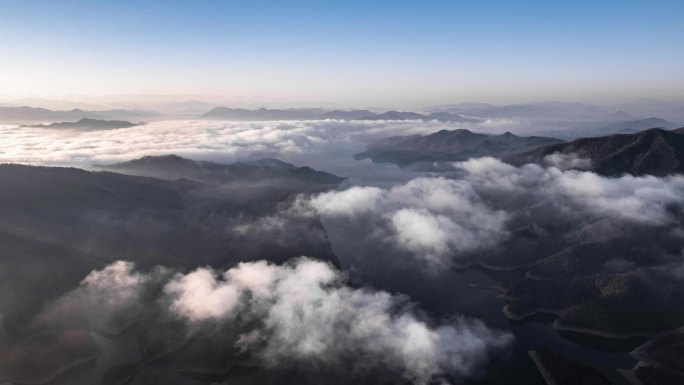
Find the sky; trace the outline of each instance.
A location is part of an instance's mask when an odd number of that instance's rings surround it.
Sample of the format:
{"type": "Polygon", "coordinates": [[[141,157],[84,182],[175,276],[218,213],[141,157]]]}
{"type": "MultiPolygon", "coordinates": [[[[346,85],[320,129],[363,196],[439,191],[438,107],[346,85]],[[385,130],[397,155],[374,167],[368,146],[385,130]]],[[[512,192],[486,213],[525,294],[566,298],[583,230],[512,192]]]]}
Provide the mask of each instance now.
{"type": "Polygon", "coordinates": [[[541,100],[608,102],[645,98],[684,100],[684,22],[684,0],[623,1],[292,1],[16,1],[0,0],[0,89],[0,97],[88,98],[123,95],[176,95],[221,98],[249,104],[302,106],[307,105],[355,107],[382,106],[417,106],[475,101],[502,103],[541,100]]]}

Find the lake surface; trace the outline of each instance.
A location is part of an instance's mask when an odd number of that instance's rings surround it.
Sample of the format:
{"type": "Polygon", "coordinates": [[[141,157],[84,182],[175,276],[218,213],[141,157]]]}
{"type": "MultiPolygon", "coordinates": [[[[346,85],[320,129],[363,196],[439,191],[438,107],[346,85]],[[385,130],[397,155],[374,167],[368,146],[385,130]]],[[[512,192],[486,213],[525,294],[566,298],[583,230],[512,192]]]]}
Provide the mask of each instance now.
{"type": "Polygon", "coordinates": [[[615,368],[632,368],[637,361],[628,354],[631,350],[644,343],[645,339],[613,339],[571,332],[560,332],[552,327],[554,317],[550,315],[535,316],[521,321],[508,320],[501,311],[506,303],[495,290],[478,288],[472,285],[494,286],[505,277],[522,272],[489,271],[481,269],[427,269],[399,255],[394,259],[386,254],[388,250],[370,250],[363,240],[366,236],[351,224],[344,226],[323,221],[334,249],[344,269],[349,272],[353,284],[371,286],[391,292],[404,294],[419,304],[421,308],[437,319],[446,318],[458,314],[481,319],[490,327],[512,332],[515,338],[509,357],[498,357],[488,370],[487,377],[473,381],[477,384],[518,384],[545,385],[527,351],[544,346],[566,357],[597,368],[614,381],[616,385],[627,384],[623,377],[616,372],[615,368]]]}

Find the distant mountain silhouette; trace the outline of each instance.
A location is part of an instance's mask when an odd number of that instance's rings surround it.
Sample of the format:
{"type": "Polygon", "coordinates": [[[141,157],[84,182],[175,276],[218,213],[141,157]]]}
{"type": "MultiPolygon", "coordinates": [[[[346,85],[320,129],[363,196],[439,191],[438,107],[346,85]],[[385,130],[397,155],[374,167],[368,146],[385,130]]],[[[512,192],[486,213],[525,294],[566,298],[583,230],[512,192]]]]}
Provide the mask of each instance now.
{"type": "Polygon", "coordinates": [[[383,113],[379,114],[375,114],[371,116],[362,117],[360,120],[423,120],[427,118],[426,116],[418,113],[413,112],[395,111],[387,111],[383,113]]]}
{"type": "Polygon", "coordinates": [[[134,123],[126,121],[92,119],[88,118],[83,118],[75,122],[61,122],[44,125],[25,125],[21,127],[46,128],[61,128],[68,129],[91,130],[105,130],[123,128],[127,128],[139,125],[139,123],[134,123]]]}
{"type": "Polygon", "coordinates": [[[599,127],[594,132],[600,132],[604,134],[623,133],[632,133],[652,128],[672,129],[678,126],[677,125],[664,119],[653,117],[648,118],[618,122],[599,127]]]}
{"type": "Polygon", "coordinates": [[[615,119],[621,119],[623,120],[635,118],[634,117],[633,115],[621,110],[620,110],[610,114],[609,117],[615,119]]]}
{"type": "Polygon", "coordinates": [[[659,176],[684,172],[684,128],[668,131],[658,128],[654,128],[633,134],[618,134],[600,137],[578,139],[571,142],[546,146],[525,153],[509,156],[503,160],[515,165],[522,165],[528,163],[541,163],[546,156],[556,153],[567,154],[576,154],[580,157],[591,160],[593,171],[605,175],[616,175],[627,173],[634,175],[642,175],[647,174],[659,176]]]}
{"type": "Polygon", "coordinates": [[[324,113],[321,117],[323,119],[348,120],[356,120],[368,117],[371,117],[377,115],[373,112],[368,110],[352,110],[350,111],[338,110],[328,112],[324,113]]]}
{"type": "Polygon", "coordinates": [[[369,158],[375,162],[388,162],[403,165],[426,161],[453,161],[464,160],[472,157],[487,156],[501,157],[506,155],[519,153],[545,145],[563,143],[559,139],[544,137],[521,137],[508,132],[501,135],[493,135],[476,133],[463,129],[457,130],[443,130],[427,135],[394,136],[371,143],[367,146],[367,151],[355,155],[355,159],[369,158]]]}
{"type": "Polygon", "coordinates": [[[677,125],[664,119],[653,117],[640,119],[623,121],[603,122],[597,122],[580,125],[579,127],[566,130],[567,135],[571,135],[575,138],[598,136],[626,133],[634,133],[648,129],[653,128],[672,129],[677,127],[677,125]]]}
{"type": "Polygon", "coordinates": [[[613,119],[609,120],[576,122],[550,122],[545,124],[550,127],[557,126],[553,129],[534,130],[534,135],[558,137],[567,141],[580,138],[604,136],[614,134],[623,134],[634,133],[652,128],[672,129],[680,126],[665,119],[655,117],[627,120],[617,120],[613,119]]]}
{"type": "Polygon", "coordinates": [[[183,178],[211,184],[224,184],[228,183],[269,185],[284,188],[300,190],[313,190],[329,188],[342,182],[345,178],[324,172],[315,170],[309,167],[300,167],[272,158],[267,158],[251,162],[239,162],[228,164],[188,159],[175,155],[167,155],[163,156],[149,156],[125,162],[109,165],[97,166],[110,170],[129,174],[175,180],[183,178]]]}
{"type": "Polygon", "coordinates": [[[159,118],[164,115],[150,111],[119,109],[95,111],[89,111],[80,109],[64,110],[52,110],[44,108],[29,107],[25,106],[15,107],[4,107],[0,106],[0,121],[22,122],[35,121],[49,122],[62,121],[75,121],[86,118],[89,119],[132,119],[136,120],[140,119],[159,118]]]}
{"type": "Polygon", "coordinates": [[[292,120],[311,120],[328,119],[351,120],[419,120],[426,121],[435,120],[447,122],[478,123],[482,120],[462,116],[458,114],[453,114],[445,112],[439,112],[426,115],[414,112],[396,111],[388,111],[379,114],[368,110],[355,110],[345,111],[341,110],[327,111],[315,108],[303,109],[271,109],[261,108],[254,110],[239,108],[216,107],[201,116],[210,119],[245,121],[292,120]]]}
{"type": "Polygon", "coordinates": [[[310,109],[271,109],[261,108],[254,110],[239,108],[216,107],[204,114],[203,118],[245,121],[292,120],[307,120],[320,119],[325,112],[324,110],[314,108],[310,109]]]}
{"type": "Polygon", "coordinates": [[[668,120],[680,123],[680,124],[684,122],[684,102],[680,101],[672,101],[649,99],[641,99],[630,102],[613,105],[615,109],[626,111],[637,116],[658,116],[668,120]]]}
{"type": "Polygon", "coordinates": [[[484,103],[464,103],[434,106],[429,110],[437,112],[441,111],[445,112],[462,114],[482,118],[515,118],[563,120],[578,121],[589,119],[594,121],[608,119],[613,120],[628,120],[640,117],[658,116],[668,120],[680,123],[684,122],[684,102],[680,102],[646,99],[639,99],[631,102],[609,105],[556,101],[549,101],[523,104],[495,105],[484,103]]]}
{"type": "Polygon", "coordinates": [[[476,123],[482,121],[478,119],[467,118],[457,114],[453,114],[445,112],[438,112],[427,115],[412,112],[392,111],[388,111],[383,113],[360,118],[360,120],[418,120],[427,121],[434,120],[446,122],[476,123]]]}
{"type": "Polygon", "coordinates": [[[466,103],[450,105],[437,106],[432,110],[438,112],[444,112],[464,114],[484,118],[511,118],[578,119],[603,116],[606,112],[604,108],[592,104],[554,101],[536,103],[505,105],[494,105],[482,103],[466,103]]]}
{"type": "Polygon", "coordinates": [[[151,119],[157,120],[165,117],[165,115],[157,112],[145,110],[135,109],[113,109],[109,110],[105,110],[93,111],[91,112],[109,119],[116,120],[137,120],[135,121],[151,119]]]}
{"type": "Polygon", "coordinates": [[[101,119],[101,115],[91,112],[79,109],[75,109],[63,111],[55,111],[42,108],[27,107],[23,106],[21,107],[0,107],[0,120],[7,121],[33,121],[40,120],[44,121],[65,120],[76,120],[84,118],[101,119]]]}
{"type": "Polygon", "coordinates": [[[427,121],[428,120],[436,120],[446,122],[476,123],[480,122],[483,120],[472,118],[468,118],[463,116],[459,114],[452,114],[444,112],[434,112],[427,116],[427,121]]]}

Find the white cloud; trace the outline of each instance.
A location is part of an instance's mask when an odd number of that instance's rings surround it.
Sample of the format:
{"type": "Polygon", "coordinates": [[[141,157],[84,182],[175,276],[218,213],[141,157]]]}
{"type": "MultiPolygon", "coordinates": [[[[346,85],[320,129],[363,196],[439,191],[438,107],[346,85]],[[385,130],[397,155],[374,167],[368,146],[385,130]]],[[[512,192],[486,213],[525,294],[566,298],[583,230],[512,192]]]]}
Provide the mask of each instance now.
{"type": "Polygon", "coordinates": [[[238,303],[240,293],[235,285],[225,283],[217,279],[213,271],[206,268],[200,268],[186,275],[177,277],[165,287],[165,292],[174,298],[170,308],[181,315],[193,320],[218,319],[226,316],[232,312],[238,303]]]}
{"type": "MultiPolygon", "coordinates": [[[[596,220],[610,218],[658,226],[676,224],[679,220],[673,207],[684,208],[684,176],[673,176],[661,178],[650,176],[635,177],[627,175],[617,178],[604,177],[588,171],[567,170],[530,164],[518,168],[489,157],[471,159],[453,164],[458,171],[454,179],[438,177],[419,177],[393,187],[385,188],[355,186],[341,191],[331,191],[311,197],[300,197],[298,207],[307,207],[318,213],[327,221],[345,222],[354,217],[356,224],[368,224],[367,238],[386,243],[431,263],[447,265],[454,257],[495,247],[515,228],[509,228],[509,223],[519,227],[537,220],[553,221],[557,217],[566,220],[596,220]],[[546,204],[547,218],[524,217],[527,210],[541,203],[546,204]]],[[[555,162],[581,162],[576,158],[566,157],[555,162]]]]}
{"type": "Polygon", "coordinates": [[[326,218],[339,219],[354,217],[369,221],[378,221],[382,222],[371,232],[371,236],[389,237],[391,243],[431,263],[440,264],[448,263],[453,255],[477,250],[493,246],[506,234],[505,227],[507,216],[503,211],[492,209],[484,204],[472,186],[465,181],[442,178],[427,178],[423,177],[414,179],[404,184],[385,189],[370,187],[354,187],[341,191],[331,191],[309,198],[300,198],[299,206],[307,205],[326,218]]]}
{"type": "Polygon", "coordinates": [[[367,378],[374,375],[395,376],[394,381],[407,380],[413,383],[424,384],[444,376],[474,376],[486,364],[490,356],[509,346],[512,340],[511,334],[489,329],[481,321],[459,317],[437,325],[420,314],[405,297],[366,288],[354,288],[346,285],[346,276],[329,264],[311,259],[299,258],[285,265],[276,265],[263,261],[243,263],[222,272],[209,268],[199,268],[186,274],[158,274],[155,270],[148,275],[135,272],[131,263],[120,261],[90,274],[75,291],[58,300],[58,304],[71,303],[70,311],[62,313],[62,317],[78,317],[84,311],[104,317],[114,316],[112,309],[134,311],[133,302],[139,307],[141,295],[147,298],[145,322],[139,327],[160,327],[168,319],[183,320],[188,333],[165,332],[161,329],[155,333],[178,344],[178,339],[202,336],[211,344],[219,344],[229,351],[237,348],[251,364],[308,371],[342,371],[353,378],[367,378]],[[153,281],[158,284],[145,289],[144,283],[153,281]]]}
{"type": "Polygon", "coordinates": [[[442,254],[448,252],[449,237],[449,233],[457,231],[454,223],[444,216],[434,216],[426,211],[418,211],[410,209],[400,209],[391,215],[391,221],[400,244],[410,250],[418,253],[423,252],[442,254]]]}
{"type": "Polygon", "coordinates": [[[490,330],[479,321],[460,318],[453,322],[434,327],[414,313],[406,304],[405,299],[385,292],[354,288],[344,285],[344,276],[326,263],[305,259],[300,259],[290,265],[276,266],[262,262],[244,263],[221,274],[203,269],[175,278],[167,284],[165,292],[174,299],[171,311],[193,323],[209,320],[230,323],[236,316],[242,320],[241,325],[255,325],[245,329],[236,343],[246,352],[250,352],[263,360],[266,365],[308,368],[343,367],[351,361],[351,367],[361,375],[374,370],[387,370],[400,373],[403,378],[416,383],[426,383],[432,379],[444,375],[471,376],[486,361],[491,351],[505,348],[512,341],[510,335],[490,330]]]}
{"type": "Polygon", "coordinates": [[[247,292],[257,296],[264,297],[269,296],[272,283],[276,278],[278,271],[277,267],[262,261],[250,263],[241,263],[236,267],[227,271],[223,274],[218,274],[211,268],[199,268],[185,275],[179,274],[166,284],[164,290],[165,294],[172,299],[170,308],[173,312],[193,321],[215,320],[229,317],[240,310],[236,308],[241,304],[241,297],[247,292]]]}
{"type": "Polygon", "coordinates": [[[48,305],[38,317],[39,324],[77,324],[114,333],[118,332],[133,322],[140,311],[141,300],[140,296],[149,280],[148,276],[135,272],[133,263],[118,261],[100,270],[93,271],[84,278],[78,288],[48,305]]]}
{"type": "Polygon", "coordinates": [[[627,175],[617,178],[604,177],[588,171],[562,170],[555,167],[544,168],[538,165],[530,164],[517,168],[503,163],[493,158],[479,158],[457,163],[456,167],[466,172],[463,177],[476,191],[498,192],[499,194],[536,195],[539,200],[551,200],[559,206],[564,206],[578,214],[590,216],[603,215],[656,225],[666,225],[676,221],[669,209],[674,205],[680,207],[684,206],[684,177],[680,176],[659,177],[649,176],[638,177],[627,175]]]}
{"type": "Polygon", "coordinates": [[[546,165],[550,167],[554,167],[563,170],[574,169],[585,170],[591,168],[592,164],[590,159],[581,158],[576,153],[565,154],[557,152],[546,156],[543,160],[546,165]]]}
{"type": "Polygon", "coordinates": [[[383,194],[383,190],[375,187],[352,187],[343,191],[332,191],[320,194],[312,198],[309,203],[317,211],[325,215],[338,216],[353,216],[363,214],[372,211],[383,194]]]}

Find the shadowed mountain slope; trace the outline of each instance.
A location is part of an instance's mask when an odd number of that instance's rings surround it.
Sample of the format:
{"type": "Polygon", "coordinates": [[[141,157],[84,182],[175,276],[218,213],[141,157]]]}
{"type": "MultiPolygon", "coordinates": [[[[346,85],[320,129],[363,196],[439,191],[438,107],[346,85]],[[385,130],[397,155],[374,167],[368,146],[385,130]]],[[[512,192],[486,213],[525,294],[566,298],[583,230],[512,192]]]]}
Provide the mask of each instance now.
{"type": "Polygon", "coordinates": [[[541,163],[546,156],[556,153],[565,154],[575,154],[581,158],[591,159],[591,169],[599,174],[608,175],[619,175],[625,173],[636,175],[650,174],[659,176],[684,172],[684,128],[670,131],[654,128],[633,134],[619,134],[601,137],[578,139],[568,143],[555,144],[539,148],[528,152],[507,157],[503,159],[514,165],[522,165],[528,163],[541,163]]]}
{"type": "Polygon", "coordinates": [[[0,378],[15,383],[60,383],[53,378],[66,370],[96,357],[98,351],[86,326],[65,332],[49,330],[36,331],[30,321],[52,300],[77,287],[85,275],[116,260],[127,260],[146,271],[160,265],[184,271],[206,265],[221,268],[231,267],[242,261],[265,260],[279,263],[304,254],[338,265],[324,229],[318,218],[290,215],[281,208],[294,198],[294,192],[265,186],[232,187],[208,185],[184,179],[171,181],[106,172],[92,172],[71,168],[55,168],[0,164],[0,245],[0,308],[3,330],[12,336],[11,340],[3,339],[0,349],[0,378]]]}
{"type": "Polygon", "coordinates": [[[355,155],[355,159],[362,159],[369,158],[375,162],[388,162],[403,165],[424,161],[456,161],[463,160],[473,157],[487,156],[500,157],[526,151],[543,145],[563,143],[560,139],[533,136],[529,137],[521,137],[507,132],[501,135],[493,135],[476,133],[463,129],[457,130],[443,130],[427,135],[394,136],[368,144],[367,151],[355,155]]]}
{"type": "Polygon", "coordinates": [[[251,162],[239,162],[228,164],[206,161],[199,161],[185,158],[175,155],[167,155],[163,156],[149,156],[125,162],[100,167],[129,174],[155,177],[174,180],[184,178],[212,184],[258,184],[281,187],[296,190],[314,190],[334,187],[345,179],[325,172],[315,170],[309,167],[300,167],[272,158],[266,158],[251,162]]]}

